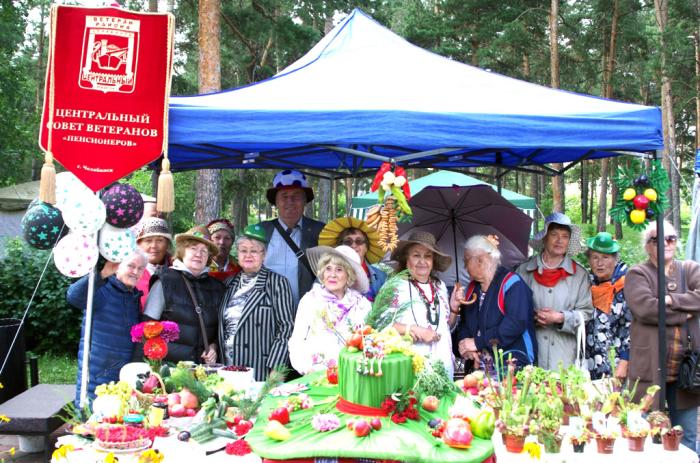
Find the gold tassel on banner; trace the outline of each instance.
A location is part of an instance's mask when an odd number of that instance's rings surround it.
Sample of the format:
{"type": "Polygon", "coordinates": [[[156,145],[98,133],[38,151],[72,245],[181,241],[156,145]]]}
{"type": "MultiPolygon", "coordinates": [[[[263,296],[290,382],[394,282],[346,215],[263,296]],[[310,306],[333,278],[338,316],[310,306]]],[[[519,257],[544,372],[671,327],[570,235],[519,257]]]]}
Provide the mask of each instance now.
{"type": "Polygon", "coordinates": [[[56,203],[56,170],[53,161],[53,155],[49,152],[45,152],[45,159],[41,171],[39,194],[39,200],[52,205],[56,203]]]}
{"type": "Polygon", "coordinates": [[[174,181],[173,176],[170,170],[170,163],[166,154],[163,159],[158,181],[157,202],[156,207],[158,212],[167,213],[174,211],[174,181]]]}

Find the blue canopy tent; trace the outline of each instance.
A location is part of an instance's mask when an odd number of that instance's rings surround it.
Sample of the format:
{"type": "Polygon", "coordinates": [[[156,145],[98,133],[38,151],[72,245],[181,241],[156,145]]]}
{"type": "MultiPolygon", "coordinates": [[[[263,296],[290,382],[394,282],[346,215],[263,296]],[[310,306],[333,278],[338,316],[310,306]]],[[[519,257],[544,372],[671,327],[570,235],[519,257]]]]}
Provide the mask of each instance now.
{"type": "Polygon", "coordinates": [[[214,94],[170,98],[169,158],[174,171],[204,168],[309,168],[333,178],[371,174],[381,162],[392,161],[411,167],[455,168],[488,165],[524,170],[535,165],[549,173],[557,173],[545,164],[601,158],[627,151],[642,152],[662,149],[661,113],[658,108],[620,102],[553,89],[513,79],[460,63],[416,47],[356,9],[303,57],[274,77],[251,85],[214,94]]]}

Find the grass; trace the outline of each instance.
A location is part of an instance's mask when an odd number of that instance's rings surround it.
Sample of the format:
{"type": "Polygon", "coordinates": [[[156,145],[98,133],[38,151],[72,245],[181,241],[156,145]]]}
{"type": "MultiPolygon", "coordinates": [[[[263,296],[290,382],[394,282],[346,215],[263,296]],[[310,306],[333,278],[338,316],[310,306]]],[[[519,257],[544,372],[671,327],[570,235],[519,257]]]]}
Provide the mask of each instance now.
{"type": "MultiPolygon", "coordinates": [[[[45,353],[38,355],[39,359],[39,382],[53,384],[75,384],[77,372],[77,359],[74,355],[45,353]]],[[[28,353],[28,357],[32,354],[28,353]]]]}

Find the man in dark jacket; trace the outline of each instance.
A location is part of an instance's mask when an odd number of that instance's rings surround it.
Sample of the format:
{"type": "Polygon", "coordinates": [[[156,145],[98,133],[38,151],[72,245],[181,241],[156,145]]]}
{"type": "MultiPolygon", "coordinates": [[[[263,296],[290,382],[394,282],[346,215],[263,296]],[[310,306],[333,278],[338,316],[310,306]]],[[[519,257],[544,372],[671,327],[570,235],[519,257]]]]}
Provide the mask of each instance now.
{"type": "Polygon", "coordinates": [[[315,279],[315,275],[311,271],[303,251],[307,249],[318,245],[318,237],[325,224],[307,217],[303,215],[305,205],[314,199],[314,195],[304,174],[294,170],[285,170],[277,174],[274,178],[272,187],[267,190],[267,200],[278,208],[278,218],[260,223],[264,230],[269,244],[264,265],[273,271],[287,277],[292,289],[295,313],[299,300],[311,287],[315,279]]]}

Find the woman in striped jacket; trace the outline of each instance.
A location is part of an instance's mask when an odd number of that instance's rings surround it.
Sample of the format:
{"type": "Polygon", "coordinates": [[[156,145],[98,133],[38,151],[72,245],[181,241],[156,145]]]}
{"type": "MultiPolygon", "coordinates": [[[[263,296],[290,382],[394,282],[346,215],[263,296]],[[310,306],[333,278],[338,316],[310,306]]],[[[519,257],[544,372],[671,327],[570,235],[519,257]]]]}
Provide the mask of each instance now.
{"type": "Polygon", "coordinates": [[[237,253],[242,271],[227,281],[225,294],[219,312],[219,344],[222,350],[221,357],[226,365],[238,365],[254,368],[255,381],[264,381],[270,370],[278,366],[286,365],[289,357],[287,344],[293,329],[293,299],[290,284],[285,277],[263,267],[266,250],[265,231],[257,224],[246,228],[236,242],[237,253]]]}

